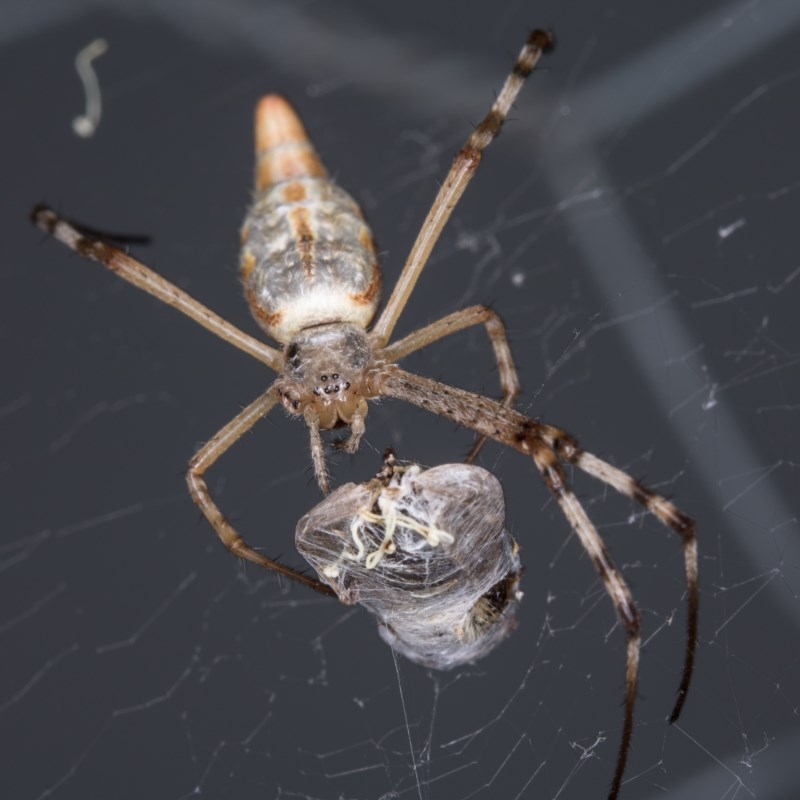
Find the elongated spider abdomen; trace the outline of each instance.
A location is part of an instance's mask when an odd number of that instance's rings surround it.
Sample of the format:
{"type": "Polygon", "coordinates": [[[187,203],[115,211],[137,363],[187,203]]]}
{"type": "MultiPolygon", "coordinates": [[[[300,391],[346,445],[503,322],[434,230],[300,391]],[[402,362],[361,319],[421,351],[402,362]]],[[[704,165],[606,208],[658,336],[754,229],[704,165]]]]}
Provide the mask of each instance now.
{"type": "Polygon", "coordinates": [[[296,547],[343,603],[359,603],[376,617],[382,638],[410,660],[436,669],[447,669],[479,659],[490,652],[515,626],[514,614],[521,595],[517,587],[521,569],[517,545],[504,526],[504,497],[498,480],[486,470],[468,464],[446,464],[423,471],[419,466],[388,467],[371,482],[343,485],[300,520],[296,532],[296,547]]]}
{"type": "Polygon", "coordinates": [[[256,109],[256,196],[243,224],[240,273],[251,309],[258,322],[276,341],[286,344],[304,327],[342,321],[366,328],[374,316],[379,301],[380,275],[373,237],[357,204],[352,197],[331,180],[296,114],[287,101],[277,95],[268,95],[261,100],[256,109]]]}

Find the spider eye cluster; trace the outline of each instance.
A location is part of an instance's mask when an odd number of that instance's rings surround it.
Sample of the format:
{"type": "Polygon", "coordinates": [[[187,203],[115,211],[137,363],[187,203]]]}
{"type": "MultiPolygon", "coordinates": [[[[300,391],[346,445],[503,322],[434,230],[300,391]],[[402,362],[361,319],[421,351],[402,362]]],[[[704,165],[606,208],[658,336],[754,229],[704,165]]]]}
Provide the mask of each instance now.
{"type": "Polygon", "coordinates": [[[521,569],[516,543],[504,527],[504,501],[500,483],[486,470],[466,464],[447,464],[424,470],[416,465],[395,468],[364,484],[346,484],[330,495],[300,521],[296,533],[296,547],[343,603],[362,605],[377,618],[380,634],[391,646],[411,660],[433,668],[446,669],[477,660],[492,650],[515,626],[514,614],[521,595],[517,585],[521,569]]]}
{"type": "Polygon", "coordinates": [[[314,394],[319,395],[331,395],[338,394],[349,389],[351,385],[350,381],[342,377],[336,372],[329,375],[324,373],[319,376],[317,385],[314,390],[314,394]]]}
{"type": "Polygon", "coordinates": [[[364,403],[361,392],[365,371],[373,359],[372,349],[363,330],[351,325],[337,323],[321,325],[300,332],[284,351],[284,370],[276,384],[285,408],[292,414],[298,414],[308,407],[313,408],[320,428],[327,429],[350,424],[354,414],[364,403]]]}

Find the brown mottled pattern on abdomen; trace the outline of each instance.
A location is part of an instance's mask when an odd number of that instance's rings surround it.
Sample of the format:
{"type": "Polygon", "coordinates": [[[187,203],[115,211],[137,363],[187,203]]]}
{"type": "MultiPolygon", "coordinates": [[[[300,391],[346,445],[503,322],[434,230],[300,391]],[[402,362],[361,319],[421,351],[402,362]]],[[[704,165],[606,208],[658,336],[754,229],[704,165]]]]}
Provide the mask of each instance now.
{"type": "Polygon", "coordinates": [[[268,333],[281,342],[288,342],[297,331],[309,324],[348,322],[366,328],[375,312],[379,298],[380,279],[374,242],[357,204],[347,193],[326,177],[297,178],[270,186],[258,195],[245,220],[241,256],[241,276],[253,313],[268,333]]]}

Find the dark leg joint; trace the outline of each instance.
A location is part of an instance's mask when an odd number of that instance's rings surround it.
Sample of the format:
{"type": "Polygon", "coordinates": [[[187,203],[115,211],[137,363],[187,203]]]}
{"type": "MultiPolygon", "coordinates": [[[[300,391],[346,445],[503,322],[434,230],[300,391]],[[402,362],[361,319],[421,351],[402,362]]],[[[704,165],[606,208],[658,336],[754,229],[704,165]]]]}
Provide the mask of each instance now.
{"type": "Polygon", "coordinates": [[[555,37],[552,32],[541,29],[536,29],[529,35],[528,44],[537,48],[543,53],[551,52],[554,48],[556,43],[555,37]]]}
{"type": "Polygon", "coordinates": [[[53,211],[42,204],[37,204],[32,210],[30,214],[31,221],[39,228],[50,234],[54,231],[57,219],[53,211]]]}

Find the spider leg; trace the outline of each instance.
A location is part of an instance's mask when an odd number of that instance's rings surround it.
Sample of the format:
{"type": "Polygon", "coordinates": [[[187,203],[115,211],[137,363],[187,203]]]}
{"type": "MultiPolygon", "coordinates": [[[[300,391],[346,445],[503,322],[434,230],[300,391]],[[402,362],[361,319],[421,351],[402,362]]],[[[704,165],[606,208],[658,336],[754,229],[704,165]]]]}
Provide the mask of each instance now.
{"type": "Polygon", "coordinates": [[[118,248],[103,241],[59,216],[55,211],[41,205],[32,210],[31,219],[41,229],[55,238],[80,255],[98,262],[133,285],[180,311],[211,332],[275,370],[280,371],[283,365],[283,357],[280,351],[257,340],[232,325],[179,288],[118,248]]]}
{"type": "Polygon", "coordinates": [[[698,606],[696,539],[693,521],[664,498],[647,489],[620,470],[581,450],[573,438],[556,428],[541,423],[485,397],[407,372],[392,364],[387,364],[373,378],[376,394],[401,399],[446,418],[532,457],[571,525],[590,554],[627,632],[626,704],[622,739],[610,797],[614,800],[620,788],[631,740],[640,646],[639,617],[623,578],[617,571],[596,530],[569,486],[559,459],[567,461],[635,499],[683,537],[688,590],[689,614],[686,657],[677,702],[670,719],[674,721],[680,712],[689,687],[696,643],[698,606]]]}
{"type": "Polygon", "coordinates": [[[278,393],[271,388],[243,410],[198,451],[191,460],[187,474],[187,481],[192,498],[208,520],[227,549],[236,556],[246,559],[262,567],[273,570],[320,592],[330,595],[335,594],[328,586],[309,576],[266,557],[252,548],[236,531],[225,518],[211,497],[204,476],[205,472],[237,441],[257,422],[266,416],[279,401],[278,393]]]}
{"type": "Polygon", "coordinates": [[[397,321],[443,229],[473,176],[480,162],[483,152],[498,134],[503,123],[525,80],[533,70],[542,54],[553,47],[553,36],[544,30],[534,30],[523,47],[497,98],[486,116],[470,136],[456,157],[424,221],[407,259],[406,263],[382,313],[372,330],[379,347],[388,342],[397,321]]]}
{"type": "Polygon", "coordinates": [[[667,499],[646,487],[626,473],[581,448],[575,439],[564,432],[551,426],[542,425],[543,438],[556,452],[559,457],[639,503],[648,511],[682,538],[688,598],[687,640],[682,675],[674,707],[669,717],[670,724],[678,720],[687,696],[692,675],[697,644],[699,599],[697,542],[694,521],[667,499]]]}
{"type": "MultiPolygon", "coordinates": [[[[492,309],[483,305],[476,305],[450,314],[416,331],[388,346],[378,353],[378,357],[389,362],[394,362],[447,336],[479,324],[484,325],[492,345],[503,394],[502,404],[507,407],[513,406],[520,392],[520,385],[507,337],[506,327],[501,317],[492,309]]],[[[487,436],[481,436],[476,442],[466,459],[466,463],[472,463],[486,442],[487,436]]]]}
{"type": "Polygon", "coordinates": [[[616,567],[600,536],[580,502],[569,485],[556,453],[540,439],[539,446],[532,446],[532,456],[548,488],[553,494],[572,528],[578,536],[585,550],[589,553],[611,599],[627,635],[626,686],[623,729],[614,776],[609,794],[609,800],[617,798],[621,785],[632,740],[634,711],[638,682],[638,666],[641,647],[640,626],[640,616],[626,582],[616,567]]]}

